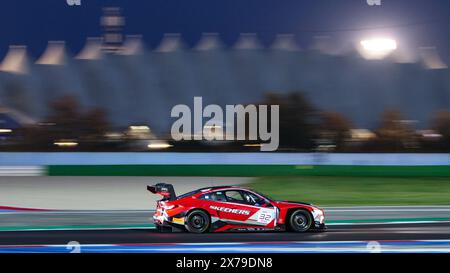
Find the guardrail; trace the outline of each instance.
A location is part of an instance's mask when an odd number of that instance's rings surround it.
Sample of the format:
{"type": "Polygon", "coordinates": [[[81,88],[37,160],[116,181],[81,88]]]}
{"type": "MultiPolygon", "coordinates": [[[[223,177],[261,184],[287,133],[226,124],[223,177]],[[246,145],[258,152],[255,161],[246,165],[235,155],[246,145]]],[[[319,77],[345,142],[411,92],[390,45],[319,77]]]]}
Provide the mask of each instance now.
{"type": "Polygon", "coordinates": [[[47,168],[40,166],[11,166],[3,167],[5,166],[0,166],[0,176],[41,176],[47,174],[47,168]]]}

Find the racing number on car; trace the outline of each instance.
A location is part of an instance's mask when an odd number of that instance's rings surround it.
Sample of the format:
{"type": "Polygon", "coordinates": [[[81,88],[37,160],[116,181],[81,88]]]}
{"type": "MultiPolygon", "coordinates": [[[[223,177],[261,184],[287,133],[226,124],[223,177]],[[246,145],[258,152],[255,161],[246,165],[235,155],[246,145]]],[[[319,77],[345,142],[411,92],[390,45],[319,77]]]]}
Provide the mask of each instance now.
{"type": "Polygon", "coordinates": [[[271,216],[270,214],[261,213],[259,216],[259,220],[262,222],[266,222],[270,220],[271,216]]]}
{"type": "Polygon", "coordinates": [[[275,212],[274,210],[262,209],[258,211],[257,216],[257,221],[260,223],[267,224],[271,222],[274,218],[275,216],[275,212]]]}

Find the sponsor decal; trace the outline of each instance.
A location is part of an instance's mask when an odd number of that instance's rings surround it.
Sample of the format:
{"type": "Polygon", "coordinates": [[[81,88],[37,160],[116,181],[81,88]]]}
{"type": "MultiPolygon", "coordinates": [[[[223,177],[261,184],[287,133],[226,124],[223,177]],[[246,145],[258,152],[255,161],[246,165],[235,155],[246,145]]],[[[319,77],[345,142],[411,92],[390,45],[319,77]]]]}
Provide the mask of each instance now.
{"type": "Polygon", "coordinates": [[[237,209],[233,209],[224,207],[214,206],[210,206],[210,210],[211,209],[223,212],[238,214],[245,215],[250,215],[250,211],[246,210],[237,209]]]}
{"type": "Polygon", "coordinates": [[[233,231],[270,231],[274,229],[269,228],[233,228],[228,230],[233,231]]]}
{"type": "Polygon", "coordinates": [[[275,217],[275,210],[264,209],[260,209],[256,214],[256,221],[263,224],[269,224],[275,217]]]}
{"type": "Polygon", "coordinates": [[[184,222],[184,218],[173,218],[172,221],[173,223],[178,224],[184,225],[185,221],[184,222]]]}

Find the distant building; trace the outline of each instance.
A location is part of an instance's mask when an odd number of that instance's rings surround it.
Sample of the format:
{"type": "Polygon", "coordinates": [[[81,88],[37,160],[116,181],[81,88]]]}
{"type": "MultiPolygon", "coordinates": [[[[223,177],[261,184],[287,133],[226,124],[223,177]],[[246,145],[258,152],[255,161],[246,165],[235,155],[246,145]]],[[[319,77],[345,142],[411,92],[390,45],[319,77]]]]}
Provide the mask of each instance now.
{"type": "Polygon", "coordinates": [[[6,108],[0,108],[0,138],[7,138],[16,134],[16,130],[20,129],[28,125],[35,124],[35,121],[31,119],[23,114],[17,111],[6,108]]]}
{"type": "Polygon", "coordinates": [[[125,18],[121,14],[121,9],[117,7],[108,7],[104,9],[104,13],[101,19],[101,25],[104,31],[103,36],[103,51],[110,53],[117,53],[120,49],[123,43],[123,36],[122,32],[125,24],[125,18]]]}
{"type": "Polygon", "coordinates": [[[170,110],[177,104],[191,105],[194,96],[202,96],[205,104],[243,104],[260,102],[268,92],[275,93],[302,92],[319,109],[341,113],[350,118],[357,128],[375,129],[379,124],[381,113],[387,109],[399,109],[408,120],[418,120],[417,128],[426,128],[434,112],[441,109],[450,109],[450,71],[437,56],[435,51],[428,50],[423,62],[398,63],[394,57],[382,60],[370,61],[363,58],[356,51],[343,54],[330,54],[321,50],[324,46],[306,50],[296,44],[291,35],[284,35],[277,38],[273,46],[266,48],[259,43],[255,34],[243,34],[238,40],[236,46],[229,48],[225,47],[217,34],[204,34],[196,47],[188,48],[179,34],[166,34],[158,47],[153,50],[147,49],[140,36],[129,36],[114,54],[105,54],[103,38],[89,38],[84,49],[74,58],[65,51],[64,42],[49,43],[49,48],[35,64],[29,56],[25,47],[13,47],[2,63],[0,77],[0,104],[16,109],[39,120],[46,116],[49,102],[66,94],[76,95],[84,107],[100,107],[106,110],[110,122],[118,127],[125,127],[135,124],[148,124],[156,135],[168,133],[174,120],[170,118],[170,110]]]}

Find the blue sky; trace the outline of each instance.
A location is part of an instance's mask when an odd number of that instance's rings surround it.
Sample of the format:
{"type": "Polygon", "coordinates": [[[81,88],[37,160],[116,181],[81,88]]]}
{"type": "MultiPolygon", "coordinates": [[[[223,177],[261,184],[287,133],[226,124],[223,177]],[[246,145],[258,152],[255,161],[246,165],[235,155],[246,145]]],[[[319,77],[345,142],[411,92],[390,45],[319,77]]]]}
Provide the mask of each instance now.
{"type": "Polygon", "coordinates": [[[374,35],[389,36],[398,39],[401,47],[436,46],[446,60],[450,60],[450,32],[448,28],[450,21],[450,0],[382,0],[382,7],[372,7],[366,4],[366,0],[181,0],[82,0],[82,5],[78,7],[67,6],[66,0],[3,0],[0,12],[0,55],[3,56],[10,44],[24,44],[29,46],[32,56],[38,57],[45,48],[48,40],[65,40],[71,52],[76,53],[83,47],[87,36],[98,36],[102,33],[98,22],[104,6],[121,6],[127,23],[124,34],[142,34],[148,46],[155,47],[164,33],[181,33],[188,44],[193,46],[203,32],[218,32],[226,44],[233,44],[241,32],[256,32],[265,45],[271,44],[277,33],[293,33],[301,46],[307,47],[315,35],[327,35],[341,45],[350,44],[365,37],[374,35]]]}

